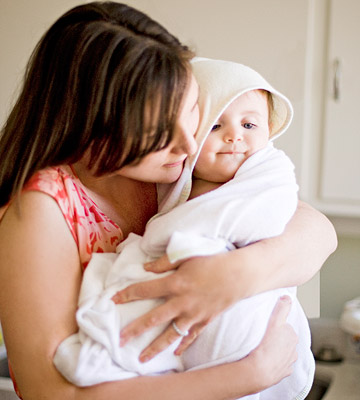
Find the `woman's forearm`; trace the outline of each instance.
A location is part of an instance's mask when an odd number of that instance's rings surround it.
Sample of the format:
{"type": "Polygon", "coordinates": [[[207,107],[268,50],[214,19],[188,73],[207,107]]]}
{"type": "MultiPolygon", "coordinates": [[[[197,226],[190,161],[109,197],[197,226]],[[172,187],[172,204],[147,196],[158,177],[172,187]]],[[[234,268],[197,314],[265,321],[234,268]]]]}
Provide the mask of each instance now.
{"type": "Polygon", "coordinates": [[[311,279],[319,270],[331,253],[335,251],[337,244],[336,233],[331,223],[324,215],[305,203],[299,202],[296,213],[288,224],[283,234],[279,236],[254,243],[244,248],[233,251],[225,255],[227,262],[237,266],[240,279],[247,281],[247,287],[241,297],[247,297],[265,291],[282,287],[299,286],[311,279]],[[235,260],[239,256],[239,263],[235,260]]]}
{"type": "MultiPolygon", "coordinates": [[[[287,360],[283,367],[274,374],[274,369],[278,368],[268,356],[262,357],[263,352],[259,351],[239,361],[210,368],[193,371],[148,377],[144,376],[115,382],[109,382],[87,387],[77,387],[71,384],[61,377],[54,367],[48,364],[46,368],[33,370],[33,378],[31,382],[22,386],[21,394],[24,400],[35,400],[42,399],[61,400],[65,399],[80,400],[118,399],[135,400],[145,399],[150,400],[201,400],[225,400],[238,398],[258,392],[274,384],[288,374],[286,372],[291,366],[293,360],[287,360]]],[[[271,343],[274,349],[279,347],[271,343]]],[[[294,344],[295,342],[291,337],[290,339],[294,344]]],[[[276,340],[281,343],[277,336],[276,340]]]]}
{"type": "Polygon", "coordinates": [[[190,400],[224,400],[237,398],[254,393],[261,388],[260,379],[255,372],[257,372],[253,367],[252,359],[248,358],[236,363],[227,364],[211,368],[183,373],[177,373],[152,377],[141,377],[119,382],[108,383],[81,389],[76,388],[76,399],[85,400],[105,398],[110,399],[121,399],[134,400],[138,399],[157,400],[181,400],[185,399],[190,400]]]}

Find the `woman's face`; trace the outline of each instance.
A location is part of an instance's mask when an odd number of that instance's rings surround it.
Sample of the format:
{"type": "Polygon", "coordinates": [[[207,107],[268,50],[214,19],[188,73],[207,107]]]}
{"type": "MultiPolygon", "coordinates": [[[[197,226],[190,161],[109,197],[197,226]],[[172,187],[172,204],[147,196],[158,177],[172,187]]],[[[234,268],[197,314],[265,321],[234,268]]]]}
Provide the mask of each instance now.
{"type": "Polygon", "coordinates": [[[177,120],[173,139],[167,147],[159,151],[151,153],[144,157],[139,164],[134,166],[128,165],[119,170],[116,174],[129,178],[145,182],[166,183],[171,183],[175,181],[179,178],[183,168],[183,163],[188,156],[195,153],[197,149],[197,145],[194,136],[198,127],[199,119],[198,94],[199,90],[194,76],[192,76],[185,93],[177,120]]]}

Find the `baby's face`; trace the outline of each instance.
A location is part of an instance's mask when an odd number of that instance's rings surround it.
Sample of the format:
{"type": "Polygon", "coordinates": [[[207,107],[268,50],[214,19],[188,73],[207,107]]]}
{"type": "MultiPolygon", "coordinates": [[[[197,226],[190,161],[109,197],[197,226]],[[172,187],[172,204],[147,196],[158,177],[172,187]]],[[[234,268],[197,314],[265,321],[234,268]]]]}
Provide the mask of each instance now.
{"type": "Polygon", "coordinates": [[[269,112],[266,94],[259,90],[254,90],[245,93],[232,102],[220,117],[213,127],[204,144],[195,167],[194,176],[198,178],[212,182],[220,183],[224,183],[233,178],[236,172],[243,162],[253,154],[266,146],[268,142],[270,133],[269,124],[269,112]]]}

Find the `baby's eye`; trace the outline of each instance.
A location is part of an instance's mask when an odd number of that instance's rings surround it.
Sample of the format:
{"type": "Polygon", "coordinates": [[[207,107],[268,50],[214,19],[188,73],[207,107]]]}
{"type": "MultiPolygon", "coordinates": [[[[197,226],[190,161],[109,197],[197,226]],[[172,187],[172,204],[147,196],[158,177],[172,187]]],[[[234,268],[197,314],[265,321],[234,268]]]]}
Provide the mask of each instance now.
{"type": "Polygon", "coordinates": [[[211,131],[215,131],[221,127],[221,125],[219,124],[215,124],[215,126],[214,124],[211,130],[211,131]]]}
{"type": "Polygon", "coordinates": [[[252,128],[256,127],[256,125],[251,123],[244,123],[243,126],[245,129],[254,129],[252,128]]]}

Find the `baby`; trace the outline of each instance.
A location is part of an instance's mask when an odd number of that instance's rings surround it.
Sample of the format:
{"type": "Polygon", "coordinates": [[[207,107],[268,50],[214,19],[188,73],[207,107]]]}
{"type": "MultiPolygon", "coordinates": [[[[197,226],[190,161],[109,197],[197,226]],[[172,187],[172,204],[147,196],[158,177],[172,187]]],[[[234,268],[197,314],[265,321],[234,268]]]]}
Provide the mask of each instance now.
{"type": "Polygon", "coordinates": [[[180,357],[173,353],[185,333],[174,324],[180,340],[145,364],[138,361],[139,355],[166,327],[158,326],[120,347],[119,338],[121,329],[133,320],[162,303],[161,298],[116,305],[111,299],[115,293],[132,283],[156,278],[160,275],[143,270],[143,263],[159,258],[166,252],[171,262],[199,255],[208,255],[231,250],[265,238],[281,234],[297,206],[297,189],[293,164],[283,152],[274,148],[271,140],[283,133],[288,127],[292,118],[292,108],[289,100],[273,88],[254,70],[237,63],[197,58],[193,62],[193,71],[200,87],[199,101],[201,117],[197,138],[199,149],[196,155],[187,160],[182,176],[169,193],[163,197],[159,214],[149,222],[143,237],[132,234],[118,246],[118,254],[94,254],[85,272],[77,315],[79,331],[60,344],[54,359],[55,364],[67,379],[81,386],[136,376],[202,368],[243,358],[259,344],[265,332],[268,320],[278,298],[288,294],[292,299],[292,307],[288,320],[299,336],[298,356],[293,374],[265,391],[245,398],[250,399],[304,399],[310,390],[314,374],[314,361],[310,348],[310,332],[306,317],[296,297],[296,288],[276,289],[238,302],[212,321],[180,357]]]}

